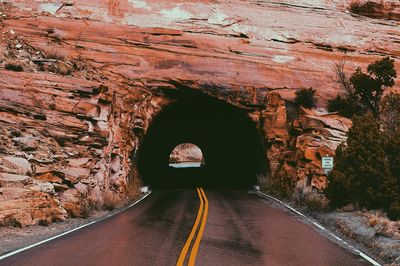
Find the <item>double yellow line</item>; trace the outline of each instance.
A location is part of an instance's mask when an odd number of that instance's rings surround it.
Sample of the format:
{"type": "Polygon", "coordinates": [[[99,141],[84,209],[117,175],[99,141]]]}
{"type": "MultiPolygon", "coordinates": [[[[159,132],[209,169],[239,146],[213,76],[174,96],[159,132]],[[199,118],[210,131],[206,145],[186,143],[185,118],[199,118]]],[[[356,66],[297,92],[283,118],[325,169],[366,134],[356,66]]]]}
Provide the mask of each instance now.
{"type": "Polygon", "coordinates": [[[208,212],[208,200],[203,189],[198,187],[197,189],[198,196],[200,200],[200,204],[195,222],[187,240],[180,254],[179,258],[177,262],[177,266],[183,266],[185,261],[186,256],[189,249],[192,241],[197,231],[198,231],[195,241],[192,247],[189,260],[188,266],[194,266],[196,258],[206,223],[208,212]],[[201,219],[201,225],[200,223],[201,219]],[[200,224],[200,228],[199,225],[200,224]]]}

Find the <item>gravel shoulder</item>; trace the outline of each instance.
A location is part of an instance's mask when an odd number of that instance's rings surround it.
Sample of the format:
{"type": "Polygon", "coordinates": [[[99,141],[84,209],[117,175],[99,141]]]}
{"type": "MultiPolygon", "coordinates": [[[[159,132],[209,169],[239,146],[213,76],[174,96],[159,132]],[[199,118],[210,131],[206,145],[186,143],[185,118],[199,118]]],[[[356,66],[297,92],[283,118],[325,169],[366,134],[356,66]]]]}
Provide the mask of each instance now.
{"type": "MultiPolygon", "coordinates": [[[[389,220],[381,210],[358,210],[350,205],[337,210],[308,208],[304,203],[300,204],[293,200],[282,198],[278,196],[275,200],[276,205],[286,209],[285,204],[300,212],[313,221],[317,222],[331,232],[346,242],[341,243],[321,230],[318,230],[324,235],[345,248],[348,244],[371,257],[383,265],[400,265],[400,220],[396,221],[389,220]]],[[[266,193],[271,196],[268,191],[261,190],[261,193],[266,193]]],[[[311,221],[304,221],[308,223],[311,221]]]]}
{"type": "Polygon", "coordinates": [[[23,227],[14,227],[10,226],[0,227],[0,237],[1,241],[0,248],[0,256],[13,251],[33,244],[43,240],[75,228],[95,220],[105,217],[110,214],[119,210],[110,211],[102,210],[101,211],[97,211],[87,219],[79,218],[68,219],[64,221],[60,222],[53,223],[47,226],[36,225],[23,227]]]}
{"type": "MultiPolygon", "coordinates": [[[[382,229],[382,225],[378,224],[374,226],[369,225],[369,220],[367,216],[368,213],[359,211],[345,212],[331,211],[329,212],[308,212],[308,214],[336,234],[347,240],[351,240],[353,243],[356,242],[358,246],[367,253],[372,254],[372,257],[378,258],[386,265],[400,265],[400,236],[384,232],[382,229]]],[[[397,231],[400,235],[399,227],[397,231]]]]}
{"type": "MultiPolygon", "coordinates": [[[[287,204],[294,207],[319,223],[354,247],[383,264],[384,265],[400,265],[400,227],[396,227],[390,231],[396,231],[395,235],[386,228],[382,228],[389,219],[378,216],[373,212],[369,211],[312,211],[306,208],[307,207],[298,206],[292,202],[284,202],[287,204]],[[378,220],[375,226],[370,225],[371,219],[375,219],[376,216],[378,220]]],[[[400,221],[391,221],[390,224],[400,225],[400,221]]]]}

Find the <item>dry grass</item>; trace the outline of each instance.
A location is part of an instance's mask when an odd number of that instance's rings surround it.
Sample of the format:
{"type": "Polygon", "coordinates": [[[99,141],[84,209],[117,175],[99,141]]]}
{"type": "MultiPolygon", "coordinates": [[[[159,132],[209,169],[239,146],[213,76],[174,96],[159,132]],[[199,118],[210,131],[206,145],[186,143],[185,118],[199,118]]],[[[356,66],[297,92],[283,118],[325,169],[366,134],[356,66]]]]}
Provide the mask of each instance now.
{"type": "Polygon", "coordinates": [[[361,215],[367,218],[367,222],[370,227],[374,228],[376,236],[377,235],[382,235],[386,237],[394,238],[400,240],[400,220],[396,221],[392,221],[386,217],[386,216],[382,211],[378,210],[379,211],[374,211],[364,212],[360,213],[363,214],[361,215]]]}
{"type": "Polygon", "coordinates": [[[257,181],[260,186],[261,190],[269,193],[274,196],[282,198],[289,198],[291,194],[292,188],[291,180],[290,178],[286,176],[275,178],[269,176],[269,177],[262,175],[258,175],[257,177],[257,181]]]}
{"type": "Polygon", "coordinates": [[[129,182],[127,187],[128,197],[130,201],[137,200],[141,193],[140,190],[141,186],[142,188],[142,184],[141,182],[138,178],[133,178],[135,179],[129,182]]]}
{"type": "Polygon", "coordinates": [[[54,59],[60,61],[64,61],[65,59],[65,57],[58,52],[55,48],[54,48],[50,50],[45,53],[46,60],[47,59],[54,59]]]}
{"type": "Polygon", "coordinates": [[[315,191],[310,187],[298,187],[294,189],[293,196],[292,196],[297,205],[304,206],[310,210],[323,210],[327,208],[328,206],[328,201],[325,195],[317,192],[315,191]]]}
{"type": "Polygon", "coordinates": [[[40,72],[41,71],[47,71],[63,75],[68,75],[72,74],[73,68],[72,64],[66,59],[66,57],[59,52],[56,47],[51,47],[53,48],[46,49],[46,51],[44,51],[44,57],[43,59],[37,60],[36,64],[38,64],[40,72]]]}
{"type": "Polygon", "coordinates": [[[0,224],[0,226],[9,226],[22,228],[23,226],[21,222],[16,218],[12,215],[6,215],[8,216],[4,217],[4,223],[0,224]]]}
{"type": "Polygon", "coordinates": [[[356,210],[357,209],[353,204],[350,204],[346,205],[338,209],[338,212],[352,212],[356,210]]]}
{"type": "Polygon", "coordinates": [[[356,235],[347,224],[339,219],[336,220],[336,225],[340,232],[347,237],[354,239],[356,239],[356,235]]]}
{"type": "Polygon", "coordinates": [[[107,209],[105,210],[111,211],[117,208],[121,205],[122,202],[121,199],[116,193],[109,190],[108,190],[104,192],[103,197],[104,202],[102,206],[102,208],[107,209]]]}
{"type": "Polygon", "coordinates": [[[52,222],[51,220],[47,219],[41,219],[40,221],[39,219],[38,225],[45,226],[49,226],[52,222]]]}
{"type": "Polygon", "coordinates": [[[87,198],[82,198],[80,208],[80,217],[86,219],[92,214],[93,210],[93,205],[89,199],[87,198]]]}

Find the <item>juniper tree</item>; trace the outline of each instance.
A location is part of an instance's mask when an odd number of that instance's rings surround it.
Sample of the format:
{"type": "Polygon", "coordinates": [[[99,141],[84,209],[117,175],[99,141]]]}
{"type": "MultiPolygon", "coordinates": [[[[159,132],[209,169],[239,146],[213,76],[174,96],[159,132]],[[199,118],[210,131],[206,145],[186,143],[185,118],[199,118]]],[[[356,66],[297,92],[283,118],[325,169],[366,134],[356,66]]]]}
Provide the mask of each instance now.
{"type": "Polygon", "coordinates": [[[394,218],[400,219],[400,128],[398,128],[394,131],[389,131],[384,133],[385,139],[385,152],[388,159],[390,172],[390,177],[386,179],[384,185],[384,189],[386,196],[385,205],[383,208],[387,210],[389,217],[394,218]]]}
{"type": "Polygon", "coordinates": [[[380,132],[379,125],[371,114],[354,117],[353,126],[348,133],[347,144],[343,144],[338,148],[335,160],[335,165],[332,171],[328,177],[327,197],[331,200],[332,207],[339,207],[351,203],[353,203],[361,207],[372,208],[382,208],[386,199],[384,188],[388,178],[390,178],[389,164],[384,149],[384,143],[382,135],[380,132]]]}
{"type": "Polygon", "coordinates": [[[386,57],[368,65],[366,74],[359,67],[349,79],[344,71],[344,64],[337,64],[335,70],[338,82],[341,88],[341,93],[334,99],[329,101],[329,107],[330,111],[337,111],[342,114],[349,117],[355,114],[361,114],[367,110],[371,111],[374,117],[378,118],[380,110],[380,102],[386,88],[394,86],[394,80],[397,76],[394,66],[394,60],[389,57],[386,57]]]}

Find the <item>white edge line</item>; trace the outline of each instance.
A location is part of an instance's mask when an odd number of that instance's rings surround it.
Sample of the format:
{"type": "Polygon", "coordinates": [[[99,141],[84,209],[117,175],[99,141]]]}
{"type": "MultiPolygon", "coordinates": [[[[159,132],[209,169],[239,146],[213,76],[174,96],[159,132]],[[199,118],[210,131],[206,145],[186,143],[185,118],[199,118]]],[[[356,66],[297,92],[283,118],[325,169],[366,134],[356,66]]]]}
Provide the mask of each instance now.
{"type": "Polygon", "coordinates": [[[97,222],[105,220],[122,212],[125,211],[130,208],[137,204],[143,200],[151,194],[150,190],[148,193],[144,195],[139,199],[126,207],[112,214],[110,214],[97,220],[88,223],[77,227],[68,231],[64,232],[60,234],[49,238],[38,242],[33,244],[16,250],[5,254],[1,256],[0,257],[0,261],[11,256],[15,255],[19,253],[35,247],[45,243],[61,237],[91,225],[97,223],[97,222]]]}
{"type": "Polygon", "coordinates": [[[283,205],[290,210],[299,215],[302,217],[306,218],[312,224],[332,237],[346,245],[348,248],[369,262],[373,265],[378,266],[382,266],[381,264],[361,251],[351,245],[346,241],[337,236],[332,232],[324,227],[320,224],[304,214],[278,199],[274,197],[260,191],[256,190],[251,190],[256,192],[256,194],[269,198],[283,205]]]}

